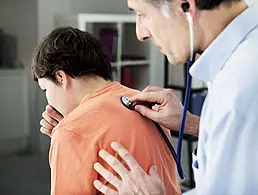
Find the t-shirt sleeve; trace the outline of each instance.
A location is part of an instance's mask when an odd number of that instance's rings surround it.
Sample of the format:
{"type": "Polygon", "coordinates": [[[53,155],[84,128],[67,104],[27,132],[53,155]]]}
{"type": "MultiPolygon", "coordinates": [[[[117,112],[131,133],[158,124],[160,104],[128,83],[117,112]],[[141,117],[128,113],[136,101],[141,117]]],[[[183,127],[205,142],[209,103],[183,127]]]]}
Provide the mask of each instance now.
{"type": "Polygon", "coordinates": [[[52,139],[51,144],[49,156],[51,171],[51,195],[74,195],[97,194],[96,190],[93,185],[94,180],[97,179],[97,173],[93,170],[93,165],[97,160],[97,146],[87,139],[83,137],[72,132],[67,131],[59,129],[55,133],[52,139]]]}

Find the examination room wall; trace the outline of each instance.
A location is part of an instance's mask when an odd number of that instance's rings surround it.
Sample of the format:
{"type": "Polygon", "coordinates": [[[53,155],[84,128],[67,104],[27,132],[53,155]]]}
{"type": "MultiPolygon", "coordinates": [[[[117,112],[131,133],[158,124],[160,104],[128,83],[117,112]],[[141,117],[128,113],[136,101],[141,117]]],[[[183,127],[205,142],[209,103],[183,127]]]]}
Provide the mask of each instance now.
{"type": "Polygon", "coordinates": [[[33,48],[37,42],[37,12],[36,8],[37,2],[34,0],[25,0],[21,1],[13,0],[0,0],[0,27],[4,32],[3,41],[0,52],[0,87],[1,91],[0,104],[1,111],[0,124],[0,154],[7,154],[16,150],[24,150],[27,146],[30,133],[30,119],[34,120],[36,119],[30,118],[36,115],[30,115],[30,106],[34,102],[30,102],[30,91],[31,87],[27,84],[34,84],[28,77],[28,72],[23,71],[25,66],[27,65],[33,48]]]}
{"type": "MultiPolygon", "coordinates": [[[[43,135],[39,132],[41,115],[46,105],[45,95],[32,79],[29,70],[30,57],[33,50],[42,38],[54,28],[54,15],[59,14],[98,13],[129,13],[125,0],[0,0],[0,27],[4,32],[4,37],[3,50],[0,45],[0,109],[0,195],[44,195],[49,194],[50,184],[50,173],[48,161],[49,137],[43,135]]],[[[151,80],[151,84],[162,86],[163,80],[163,62],[157,52],[159,48],[153,48],[153,52],[152,61],[157,59],[156,68],[150,74],[158,80],[151,80]]],[[[184,145],[183,154],[183,165],[187,176],[189,175],[188,164],[187,160],[188,156],[184,145]]],[[[176,138],[172,141],[176,146],[176,138]]],[[[257,0],[250,0],[251,3],[257,0]]]]}

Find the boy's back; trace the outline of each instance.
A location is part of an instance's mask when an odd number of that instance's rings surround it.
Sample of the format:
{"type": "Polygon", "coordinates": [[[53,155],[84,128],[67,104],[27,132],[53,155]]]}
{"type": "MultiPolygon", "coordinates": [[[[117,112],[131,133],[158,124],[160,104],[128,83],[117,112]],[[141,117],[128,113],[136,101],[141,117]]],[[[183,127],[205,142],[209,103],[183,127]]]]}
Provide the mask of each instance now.
{"type": "Polygon", "coordinates": [[[156,165],[159,173],[165,185],[166,194],[181,194],[179,186],[177,182],[177,174],[175,162],[167,146],[152,122],[144,118],[136,112],[130,110],[124,107],[120,101],[120,96],[132,96],[138,92],[125,87],[116,82],[107,86],[84,98],[79,106],[66,116],[62,122],[56,127],[52,135],[50,154],[50,160],[52,184],[51,194],[62,195],[73,195],[97,194],[92,182],[98,178],[105,182],[103,178],[94,171],[93,166],[96,161],[100,162],[110,170],[112,169],[98,157],[98,151],[105,149],[116,156],[109,146],[112,141],[117,141],[127,148],[136,159],[144,170],[147,172],[151,165],[156,165]]]}

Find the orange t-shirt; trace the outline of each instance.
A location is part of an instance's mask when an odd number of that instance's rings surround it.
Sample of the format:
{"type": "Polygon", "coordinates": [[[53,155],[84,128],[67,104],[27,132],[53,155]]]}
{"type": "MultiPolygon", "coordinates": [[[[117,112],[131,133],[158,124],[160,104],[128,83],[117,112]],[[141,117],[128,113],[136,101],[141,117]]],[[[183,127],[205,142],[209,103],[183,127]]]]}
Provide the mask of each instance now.
{"type": "Polygon", "coordinates": [[[180,188],[177,182],[177,174],[175,162],[166,144],[163,140],[153,123],[139,114],[124,107],[120,101],[120,96],[126,96],[130,97],[139,92],[123,86],[116,81],[90,95],[88,95],[82,100],[81,104],[66,116],[54,130],[52,136],[50,152],[51,182],[51,195],[94,195],[98,193],[93,185],[94,179],[99,179],[105,183],[107,183],[93,168],[94,163],[98,161],[115,174],[111,169],[98,155],[98,151],[104,149],[117,157],[118,155],[111,149],[110,145],[112,141],[116,141],[124,146],[135,158],[143,169],[147,172],[152,165],[156,165],[159,174],[165,186],[166,195],[176,195],[181,194],[180,188]]]}

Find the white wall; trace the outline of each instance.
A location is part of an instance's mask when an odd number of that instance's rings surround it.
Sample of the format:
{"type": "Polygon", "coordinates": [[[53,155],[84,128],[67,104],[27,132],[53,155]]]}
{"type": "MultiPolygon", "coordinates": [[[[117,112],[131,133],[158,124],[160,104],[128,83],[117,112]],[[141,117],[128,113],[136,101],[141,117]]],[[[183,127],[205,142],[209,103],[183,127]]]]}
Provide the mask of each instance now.
{"type": "Polygon", "coordinates": [[[55,14],[60,13],[70,13],[71,8],[70,1],[71,0],[38,0],[37,8],[38,12],[38,19],[37,23],[38,33],[38,42],[54,28],[54,22],[53,18],[55,14]]]}
{"type": "Polygon", "coordinates": [[[81,13],[85,12],[92,13],[128,13],[127,1],[125,0],[90,0],[92,1],[86,0],[71,0],[71,12],[74,13],[81,13]]]}
{"type": "MultiPolygon", "coordinates": [[[[32,94],[30,85],[34,82],[28,76],[28,72],[9,72],[11,74],[17,74],[16,76],[7,78],[6,76],[5,79],[2,70],[0,75],[1,83],[0,88],[2,101],[0,103],[0,108],[3,114],[1,117],[0,126],[1,126],[0,131],[1,138],[0,143],[1,148],[0,155],[3,153],[7,153],[21,149],[25,149],[30,135],[31,125],[27,119],[28,119],[34,116],[30,111],[31,107],[27,106],[32,103],[29,95],[32,94]]],[[[16,40],[16,46],[14,46],[12,52],[17,52],[17,59],[14,60],[23,62],[26,67],[28,67],[28,63],[33,49],[37,43],[37,0],[0,0],[0,26],[6,34],[13,36],[16,40]]]]}
{"type": "Polygon", "coordinates": [[[38,41],[39,41],[54,28],[54,22],[53,18],[55,14],[58,14],[63,13],[61,14],[70,13],[74,14],[81,13],[129,13],[126,1],[122,0],[109,0],[105,1],[101,0],[90,0],[92,1],[86,0],[38,0],[38,41]]]}
{"type": "Polygon", "coordinates": [[[36,8],[37,0],[0,0],[0,27],[3,27],[5,32],[16,37],[17,39],[17,43],[18,59],[24,61],[22,62],[27,62],[31,54],[33,48],[35,47],[37,38],[37,29],[36,25],[37,21],[37,12],[36,8]]]}
{"type": "Polygon", "coordinates": [[[0,99],[0,110],[1,108],[0,117],[0,156],[19,151],[27,149],[28,138],[29,134],[29,117],[28,96],[28,92],[27,77],[25,72],[18,70],[7,70],[5,71],[0,71],[0,88],[1,92],[0,99]]]}

